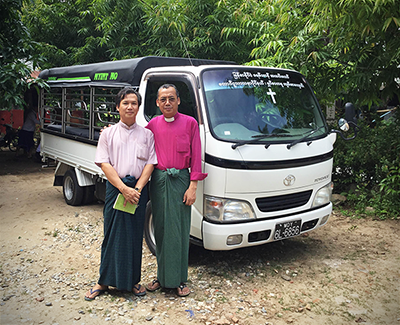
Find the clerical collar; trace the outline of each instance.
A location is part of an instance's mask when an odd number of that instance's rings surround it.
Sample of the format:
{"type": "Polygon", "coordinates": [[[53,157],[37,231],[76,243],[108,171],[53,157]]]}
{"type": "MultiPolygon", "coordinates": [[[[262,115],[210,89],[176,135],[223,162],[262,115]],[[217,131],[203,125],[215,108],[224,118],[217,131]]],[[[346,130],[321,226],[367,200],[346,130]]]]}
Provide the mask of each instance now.
{"type": "Polygon", "coordinates": [[[164,120],[167,122],[173,122],[175,119],[174,115],[173,117],[168,118],[164,117],[164,120]]]}

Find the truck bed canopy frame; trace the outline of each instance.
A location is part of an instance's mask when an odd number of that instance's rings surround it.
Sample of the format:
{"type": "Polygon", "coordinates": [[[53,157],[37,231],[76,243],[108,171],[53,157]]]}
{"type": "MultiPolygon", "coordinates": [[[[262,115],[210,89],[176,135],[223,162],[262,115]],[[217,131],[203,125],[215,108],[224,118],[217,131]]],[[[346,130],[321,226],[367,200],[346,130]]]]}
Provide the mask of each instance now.
{"type": "Polygon", "coordinates": [[[41,72],[39,77],[47,81],[50,87],[82,87],[86,86],[97,87],[127,87],[125,86],[139,87],[140,82],[143,72],[148,69],[155,67],[178,66],[222,65],[236,65],[236,62],[214,60],[181,58],[165,57],[149,56],[144,57],[122,60],[72,66],[47,69],[41,72]]]}

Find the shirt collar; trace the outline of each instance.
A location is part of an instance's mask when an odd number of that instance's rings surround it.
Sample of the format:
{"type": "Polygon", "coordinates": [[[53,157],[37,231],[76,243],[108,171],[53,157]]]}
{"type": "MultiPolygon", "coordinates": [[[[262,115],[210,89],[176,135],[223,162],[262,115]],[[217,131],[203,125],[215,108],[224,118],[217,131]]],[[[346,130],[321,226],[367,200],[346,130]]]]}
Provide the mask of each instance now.
{"type": "Polygon", "coordinates": [[[168,123],[174,122],[178,117],[179,119],[179,112],[177,112],[173,117],[166,119],[168,118],[163,117],[164,121],[166,121],[168,123]]]}
{"type": "Polygon", "coordinates": [[[130,126],[127,125],[121,121],[119,121],[120,126],[125,129],[130,130],[134,130],[132,129],[136,128],[137,124],[136,122],[130,126]]]}

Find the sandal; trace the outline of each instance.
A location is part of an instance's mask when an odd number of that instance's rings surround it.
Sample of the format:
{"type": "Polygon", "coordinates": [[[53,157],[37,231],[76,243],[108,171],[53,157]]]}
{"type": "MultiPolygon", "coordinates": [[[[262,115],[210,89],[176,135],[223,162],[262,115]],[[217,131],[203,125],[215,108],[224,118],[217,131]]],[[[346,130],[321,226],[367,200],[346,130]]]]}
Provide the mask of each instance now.
{"type": "Polygon", "coordinates": [[[139,290],[143,287],[139,284],[135,285],[133,288],[133,292],[135,296],[142,296],[146,295],[146,290],[142,291],[139,290]],[[136,292],[134,291],[137,290],[136,292]]]}
{"type": "Polygon", "coordinates": [[[87,301],[92,301],[97,297],[101,295],[106,291],[109,289],[95,289],[97,290],[90,289],[89,294],[90,292],[90,295],[97,293],[94,297],[91,298],[85,295],[84,299],[87,301]]]}
{"type": "Polygon", "coordinates": [[[146,289],[151,292],[157,291],[157,290],[161,288],[161,285],[158,279],[153,280],[151,283],[150,283],[147,285],[146,289]],[[156,285],[158,286],[155,286],[156,285]]]}
{"type": "Polygon", "coordinates": [[[190,294],[190,290],[186,293],[185,293],[182,291],[186,288],[188,288],[186,284],[185,283],[181,283],[177,289],[177,295],[180,297],[185,297],[189,295],[190,294]]]}

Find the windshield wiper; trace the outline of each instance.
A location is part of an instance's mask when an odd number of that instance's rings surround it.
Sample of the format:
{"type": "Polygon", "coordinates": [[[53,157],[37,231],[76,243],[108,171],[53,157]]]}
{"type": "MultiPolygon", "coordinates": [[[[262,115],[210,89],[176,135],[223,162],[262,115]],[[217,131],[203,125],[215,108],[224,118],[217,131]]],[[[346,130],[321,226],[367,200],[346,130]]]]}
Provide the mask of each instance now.
{"type": "Polygon", "coordinates": [[[291,147],[292,147],[308,138],[309,137],[321,129],[325,127],[326,126],[320,126],[315,129],[308,131],[302,138],[298,139],[287,145],[287,149],[291,149],[291,147]]]}
{"type": "Polygon", "coordinates": [[[247,144],[251,144],[256,143],[260,140],[267,138],[276,137],[292,137],[292,135],[288,134],[262,134],[258,135],[255,135],[251,137],[254,139],[250,140],[246,140],[240,141],[232,145],[232,149],[235,149],[240,146],[247,144]]]}

